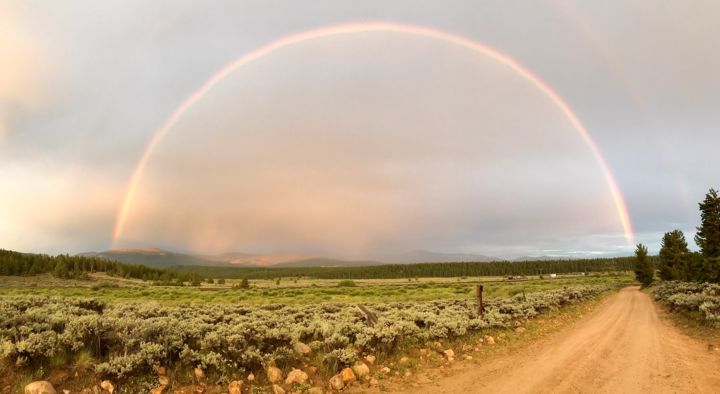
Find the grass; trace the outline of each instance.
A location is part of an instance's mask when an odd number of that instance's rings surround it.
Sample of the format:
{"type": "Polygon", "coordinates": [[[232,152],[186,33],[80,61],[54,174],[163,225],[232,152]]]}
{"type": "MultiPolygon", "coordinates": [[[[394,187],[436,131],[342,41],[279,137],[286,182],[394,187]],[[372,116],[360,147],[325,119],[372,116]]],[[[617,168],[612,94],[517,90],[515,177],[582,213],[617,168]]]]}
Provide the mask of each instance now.
{"type": "Polygon", "coordinates": [[[485,299],[504,297],[522,293],[530,293],[574,285],[610,284],[620,286],[634,283],[630,274],[607,274],[567,276],[550,279],[532,278],[526,281],[504,281],[500,278],[466,278],[420,279],[416,281],[380,280],[352,280],[352,284],[339,280],[282,280],[278,286],[274,281],[251,281],[250,289],[232,289],[233,281],[220,285],[205,284],[200,287],[172,287],[150,286],[137,281],[115,280],[109,277],[99,277],[89,281],[63,280],[47,275],[32,277],[0,277],[0,296],[19,295],[45,295],[65,297],[95,297],[109,302],[138,301],[152,301],[164,304],[211,303],[240,303],[249,305],[275,303],[280,304],[308,304],[322,302],[373,303],[425,301],[451,299],[473,299],[475,295],[475,286],[482,279],[485,299]]]}

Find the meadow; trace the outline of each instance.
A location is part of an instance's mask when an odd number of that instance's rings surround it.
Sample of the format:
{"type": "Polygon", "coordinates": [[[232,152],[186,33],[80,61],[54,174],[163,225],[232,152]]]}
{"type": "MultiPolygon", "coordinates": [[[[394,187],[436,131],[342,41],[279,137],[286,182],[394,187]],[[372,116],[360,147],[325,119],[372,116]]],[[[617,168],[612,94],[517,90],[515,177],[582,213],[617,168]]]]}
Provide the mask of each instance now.
{"type": "Polygon", "coordinates": [[[0,296],[21,295],[33,295],[71,297],[91,297],[110,302],[141,301],[153,301],[165,304],[244,304],[248,305],[269,304],[312,304],[320,302],[370,303],[448,300],[470,300],[475,298],[475,285],[483,283],[485,299],[497,298],[579,285],[625,285],[635,281],[628,272],[596,273],[559,276],[555,278],[532,276],[524,280],[508,280],[502,277],[419,278],[415,279],[374,279],[345,281],[341,280],[302,278],[285,278],[270,280],[253,280],[249,282],[250,287],[246,289],[233,288],[241,281],[228,279],[224,285],[203,283],[199,286],[153,286],[146,282],[108,276],[100,273],[91,275],[90,280],[73,280],[57,279],[50,275],[41,275],[26,277],[0,276],[0,296]]]}

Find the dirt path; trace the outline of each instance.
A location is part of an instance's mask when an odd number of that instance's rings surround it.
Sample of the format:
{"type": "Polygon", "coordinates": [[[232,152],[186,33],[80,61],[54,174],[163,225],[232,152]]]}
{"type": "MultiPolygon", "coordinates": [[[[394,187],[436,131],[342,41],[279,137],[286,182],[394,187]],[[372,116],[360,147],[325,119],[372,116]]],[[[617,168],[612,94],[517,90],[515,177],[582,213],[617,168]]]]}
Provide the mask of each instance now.
{"type": "Polygon", "coordinates": [[[512,354],[474,367],[412,391],[416,393],[532,393],[544,392],[581,393],[720,393],[720,352],[708,350],[708,346],[688,337],[659,317],[655,306],[648,296],[635,286],[624,289],[600,305],[594,312],[568,328],[512,354]]]}

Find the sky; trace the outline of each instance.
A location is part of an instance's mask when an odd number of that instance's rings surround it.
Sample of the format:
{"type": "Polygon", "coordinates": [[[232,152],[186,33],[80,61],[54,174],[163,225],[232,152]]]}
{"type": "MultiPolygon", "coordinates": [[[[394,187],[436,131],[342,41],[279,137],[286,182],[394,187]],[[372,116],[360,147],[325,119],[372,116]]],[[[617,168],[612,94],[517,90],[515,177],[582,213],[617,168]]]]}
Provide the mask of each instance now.
{"type": "Polygon", "coordinates": [[[643,242],[656,252],[663,233],[678,228],[691,240],[699,219],[697,204],[711,187],[720,188],[720,51],[720,3],[713,1],[384,1],[95,1],[53,2],[0,0],[0,248],[56,254],[106,250],[115,247],[154,247],[198,253],[242,252],[255,253],[288,252],[358,259],[380,258],[413,250],[472,253],[503,257],[544,255],[592,257],[632,254],[632,242],[643,242]],[[280,39],[334,25],[380,23],[409,25],[459,36],[512,58],[561,97],[589,133],[625,202],[634,233],[628,238],[599,159],[568,117],[540,88],[497,59],[450,41],[396,31],[370,31],[321,36],[281,47],[231,72],[187,108],[148,152],[148,144],[181,104],[230,62],[280,39]],[[138,175],[131,200],[126,199],[134,174],[138,175]],[[147,159],[138,173],[138,164],[147,152],[147,159]]]}

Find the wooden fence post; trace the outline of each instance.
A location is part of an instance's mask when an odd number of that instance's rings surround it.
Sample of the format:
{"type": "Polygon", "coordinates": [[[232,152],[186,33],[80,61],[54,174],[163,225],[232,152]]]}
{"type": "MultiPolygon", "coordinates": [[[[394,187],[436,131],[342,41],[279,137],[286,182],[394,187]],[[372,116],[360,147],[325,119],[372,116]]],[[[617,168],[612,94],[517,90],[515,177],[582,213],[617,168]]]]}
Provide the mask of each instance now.
{"type": "Polygon", "coordinates": [[[476,285],[476,294],[478,313],[481,317],[484,317],[484,313],[483,294],[484,286],[482,285],[476,285]]]}

